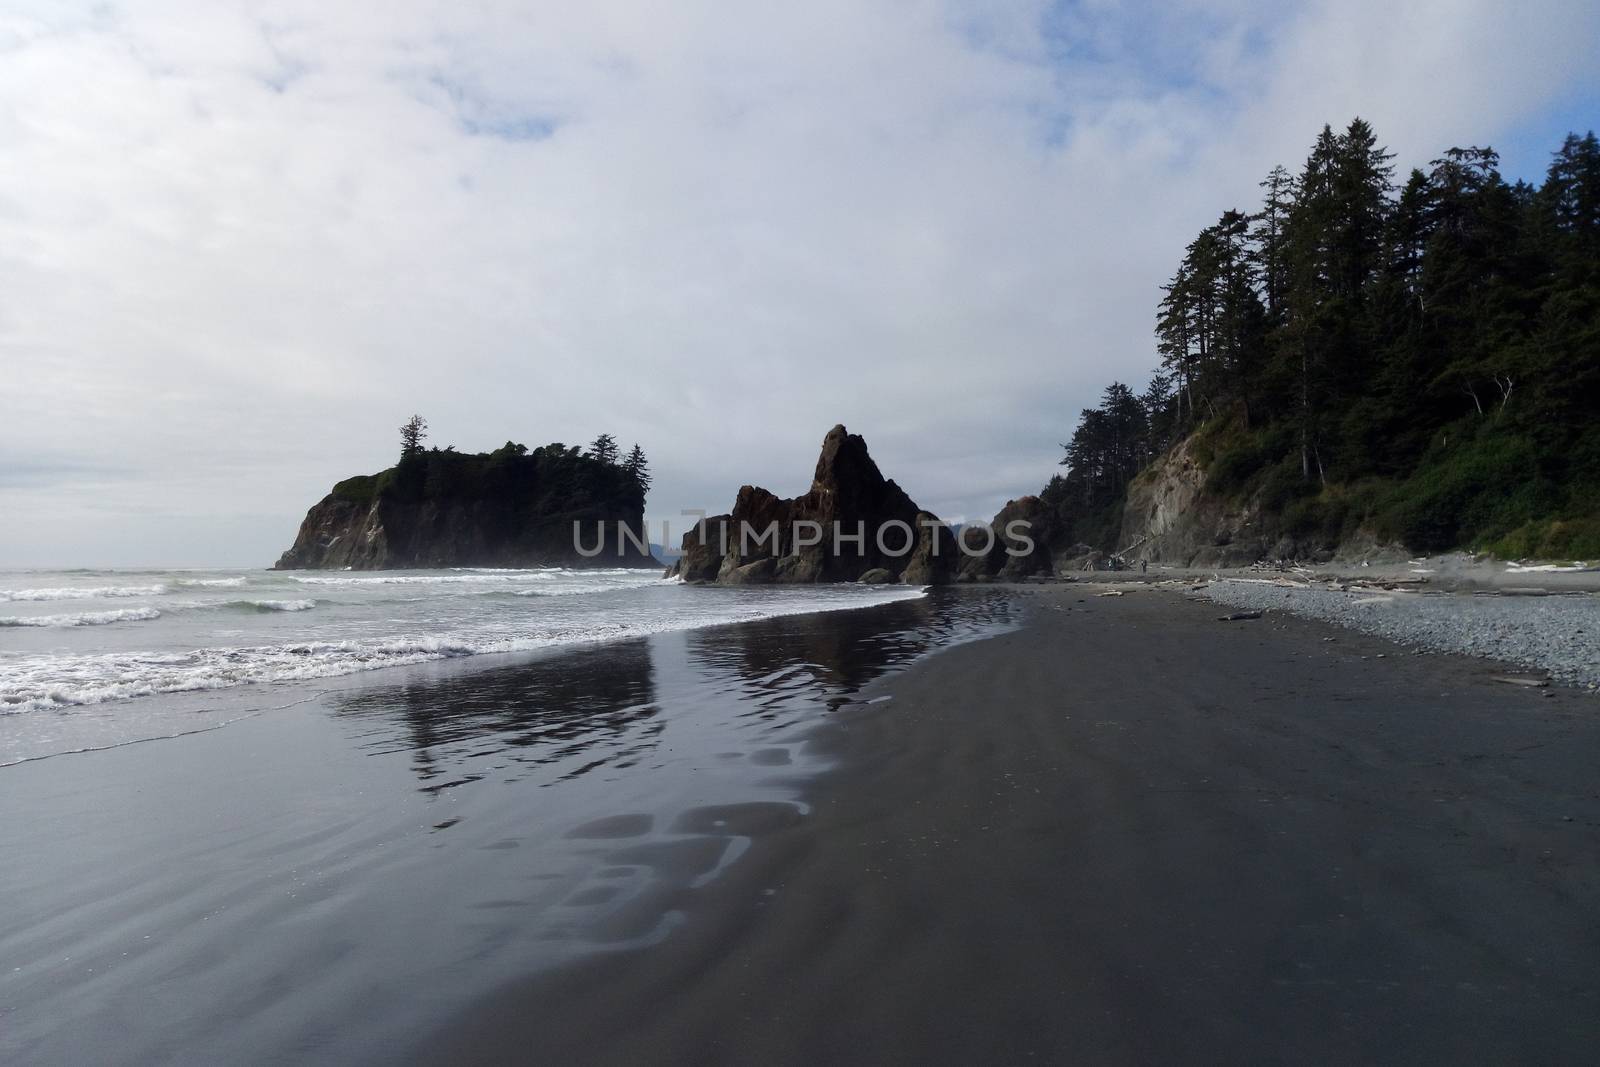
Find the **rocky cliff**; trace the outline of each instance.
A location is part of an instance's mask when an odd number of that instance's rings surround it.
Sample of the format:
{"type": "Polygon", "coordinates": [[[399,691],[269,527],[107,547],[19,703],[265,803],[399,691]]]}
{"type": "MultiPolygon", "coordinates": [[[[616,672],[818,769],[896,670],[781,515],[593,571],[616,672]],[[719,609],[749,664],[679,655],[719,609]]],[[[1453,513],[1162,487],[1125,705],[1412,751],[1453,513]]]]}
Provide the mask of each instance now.
{"type": "Polygon", "coordinates": [[[1394,560],[1408,558],[1405,546],[1386,542],[1357,527],[1346,530],[1297,529],[1291,517],[1263,505],[1261,491],[1228,494],[1212,488],[1206,470],[1195,455],[1195,437],[1189,437],[1163,454],[1128,484],[1117,543],[1108,550],[1121,553],[1124,559],[1193,568],[1244,567],[1261,560],[1394,560]]]}
{"type": "Polygon", "coordinates": [[[934,515],[919,508],[895,482],[885,479],[869,454],[863,438],[838,425],[824,439],[808,493],[788,500],[753,485],[740,488],[731,513],[707,519],[684,536],[681,559],[668,571],[688,581],[739,584],[762,582],[887,581],[927,584],[949,581],[959,561],[953,534],[934,515]]]}
{"type": "Polygon", "coordinates": [[[1183,440],[1141,472],[1128,486],[1119,539],[1109,550],[1124,552],[1126,558],[1187,567],[1222,567],[1246,565],[1267,556],[1270,547],[1256,529],[1256,508],[1248,502],[1224,501],[1206,492],[1206,472],[1193,454],[1193,438],[1183,440]]]}
{"type": "Polygon", "coordinates": [[[651,555],[623,533],[623,526],[643,540],[643,489],[621,469],[556,444],[532,451],[511,443],[496,452],[474,455],[437,450],[415,453],[381,474],[347,479],[308,511],[294,543],[275,564],[277,569],[370,569],[469,566],[516,567],[543,566],[660,566],[651,555]],[[574,537],[574,523],[580,523],[581,539],[574,537]]]}

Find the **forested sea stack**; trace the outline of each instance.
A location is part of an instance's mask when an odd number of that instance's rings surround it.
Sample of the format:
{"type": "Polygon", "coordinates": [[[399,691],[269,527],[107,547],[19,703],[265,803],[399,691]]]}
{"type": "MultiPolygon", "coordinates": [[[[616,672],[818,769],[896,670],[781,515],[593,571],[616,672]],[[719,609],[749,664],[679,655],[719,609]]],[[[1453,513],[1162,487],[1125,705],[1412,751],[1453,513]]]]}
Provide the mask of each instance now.
{"type": "Polygon", "coordinates": [[[492,452],[474,455],[421,447],[424,424],[416,418],[402,430],[403,448],[399,464],[377,474],[345,479],[307,513],[293,546],[277,561],[276,569],[371,569],[476,566],[659,567],[645,546],[643,508],[650,477],[639,446],[623,459],[610,435],[602,435],[588,451],[555,443],[532,450],[511,442],[492,452]],[[575,531],[575,523],[582,527],[582,553],[575,531]]]}

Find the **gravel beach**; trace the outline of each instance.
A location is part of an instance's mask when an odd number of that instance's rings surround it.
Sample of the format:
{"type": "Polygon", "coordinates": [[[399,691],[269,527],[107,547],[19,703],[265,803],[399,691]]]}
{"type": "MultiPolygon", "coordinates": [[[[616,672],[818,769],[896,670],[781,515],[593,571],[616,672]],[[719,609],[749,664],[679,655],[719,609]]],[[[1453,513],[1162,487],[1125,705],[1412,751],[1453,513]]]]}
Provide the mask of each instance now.
{"type": "Polygon", "coordinates": [[[1593,691],[1600,688],[1600,595],[1590,593],[1538,596],[1476,595],[1364,590],[1339,591],[1325,588],[1287,585],[1269,580],[1233,578],[1212,582],[1201,592],[1213,601],[1242,610],[1284,611],[1358,630],[1414,649],[1453,653],[1501,661],[1548,673],[1554,680],[1593,691]]]}

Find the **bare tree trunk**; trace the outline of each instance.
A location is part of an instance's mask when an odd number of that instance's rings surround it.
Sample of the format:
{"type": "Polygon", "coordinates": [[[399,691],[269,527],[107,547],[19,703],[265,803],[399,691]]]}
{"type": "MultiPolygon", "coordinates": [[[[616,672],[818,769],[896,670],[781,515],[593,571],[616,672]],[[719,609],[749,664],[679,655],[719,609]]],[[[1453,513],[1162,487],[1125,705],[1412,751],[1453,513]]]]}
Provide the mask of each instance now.
{"type": "Polygon", "coordinates": [[[1508,375],[1503,378],[1497,375],[1492,378],[1502,393],[1502,403],[1499,410],[1503,411],[1508,403],[1514,387],[1513,379],[1508,375]]]}
{"type": "Polygon", "coordinates": [[[1309,435],[1309,398],[1308,375],[1308,357],[1302,346],[1301,438],[1302,480],[1309,482],[1310,476],[1309,435]]]}
{"type": "Polygon", "coordinates": [[[1473,400],[1477,412],[1480,416],[1484,414],[1481,402],[1472,385],[1469,380],[1463,387],[1464,392],[1473,400]]]}

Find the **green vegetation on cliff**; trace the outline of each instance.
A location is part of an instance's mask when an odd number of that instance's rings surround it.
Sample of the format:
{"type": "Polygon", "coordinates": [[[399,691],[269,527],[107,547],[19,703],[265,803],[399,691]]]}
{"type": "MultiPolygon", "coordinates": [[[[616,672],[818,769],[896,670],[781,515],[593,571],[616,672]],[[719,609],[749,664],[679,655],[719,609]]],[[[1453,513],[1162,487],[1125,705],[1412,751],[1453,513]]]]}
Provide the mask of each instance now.
{"type": "Polygon", "coordinates": [[[1264,201],[1256,213],[1228,210],[1189,245],[1158,306],[1156,336],[1161,365],[1142,395],[1117,382],[1082,418],[1043,497],[1061,521],[1065,537],[1115,549],[1127,487],[1152,460],[1183,438],[1206,472],[1206,493],[1257,506],[1263,524],[1307,551],[1326,551],[1358,530],[1423,551],[1474,546],[1510,556],[1600,556],[1600,268],[1600,143],[1592,133],[1565,139],[1540,186],[1502,179],[1492,148],[1452,148],[1395,187],[1389,155],[1359,118],[1340,134],[1324,127],[1299,175],[1276,167],[1262,183],[1264,201]]]}
{"type": "Polygon", "coordinates": [[[379,497],[400,500],[501,497],[514,502],[516,508],[540,514],[602,506],[642,509],[647,485],[632,469],[585,455],[581,449],[556,443],[532,450],[510,441],[496,451],[477,454],[459,453],[450,448],[419,449],[404,455],[396,466],[374,475],[353,476],[335,484],[331,496],[353,504],[370,504],[379,497]]]}
{"type": "Polygon", "coordinates": [[[624,526],[642,543],[644,503],[650,480],[647,461],[638,446],[621,462],[608,434],[589,450],[556,442],[532,450],[511,441],[490,453],[468,454],[421,445],[425,423],[415,416],[402,430],[402,453],[396,465],[377,474],[344,478],[308,513],[294,545],[277,564],[282,568],[576,565],[655,565],[646,551],[632,545],[619,530],[624,526]],[[603,549],[590,556],[579,551],[573,524],[581,524],[583,547],[603,549]]]}

